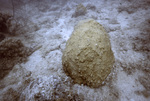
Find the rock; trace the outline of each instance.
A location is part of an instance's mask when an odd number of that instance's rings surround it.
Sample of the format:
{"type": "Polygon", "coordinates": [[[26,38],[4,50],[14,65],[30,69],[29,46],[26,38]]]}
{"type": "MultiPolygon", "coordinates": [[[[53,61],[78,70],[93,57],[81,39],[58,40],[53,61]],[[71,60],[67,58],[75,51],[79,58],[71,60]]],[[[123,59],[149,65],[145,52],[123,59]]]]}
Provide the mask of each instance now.
{"type": "Polygon", "coordinates": [[[80,16],[85,15],[87,10],[86,11],[86,7],[85,7],[81,4],[79,4],[79,6],[78,4],[74,14],[73,13],[72,17],[76,17],[80,16]]]}
{"type": "Polygon", "coordinates": [[[92,88],[99,87],[106,78],[110,73],[113,66],[114,61],[114,57],[113,53],[111,49],[111,46],[108,35],[107,34],[103,27],[99,23],[94,20],[90,19],[85,20],[81,21],[75,26],[73,33],[68,41],[67,41],[65,50],[64,50],[62,58],[62,62],[63,68],[66,74],[72,78],[74,82],[75,83],[87,85],[92,88]]]}

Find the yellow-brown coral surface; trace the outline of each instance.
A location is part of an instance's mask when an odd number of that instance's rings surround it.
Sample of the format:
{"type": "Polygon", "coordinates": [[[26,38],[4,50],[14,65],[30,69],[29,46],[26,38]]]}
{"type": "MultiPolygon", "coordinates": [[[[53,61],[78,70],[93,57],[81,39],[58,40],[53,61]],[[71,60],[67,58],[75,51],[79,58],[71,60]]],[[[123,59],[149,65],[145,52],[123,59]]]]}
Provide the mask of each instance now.
{"type": "Polygon", "coordinates": [[[106,78],[110,73],[113,66],[114,61],[114,57],[113,53],[111,49],[111,45],[109,39],[109,38],[104,28],[99,23],[94,20],[90,19],[86,19],[86,20],[81,21],[76,25],[74,30],[73,33],[70,38],[67,42],[66,44],[66,48],[64,51],[62,59],[63,68],[67,75],[68,75],[73,79],[75,83],[89,85],[87,86],[94,87],[99,87],[106,78]]]}

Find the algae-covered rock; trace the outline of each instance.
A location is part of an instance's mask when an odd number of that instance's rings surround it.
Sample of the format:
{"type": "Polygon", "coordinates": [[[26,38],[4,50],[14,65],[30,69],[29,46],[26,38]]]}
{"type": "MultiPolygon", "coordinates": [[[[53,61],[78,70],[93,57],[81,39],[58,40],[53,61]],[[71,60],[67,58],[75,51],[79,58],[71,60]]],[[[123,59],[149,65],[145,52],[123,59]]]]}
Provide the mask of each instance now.
{"type": "Polygon", "coordinates": [[[106,78],[110,73],[113,66],[114,61],[114,57],[113,53],[111,49],[111,46],[108,35],[107,34],[103,27],[99,23],[94,20],[90,19],[85,20],[81,21],[75,26],[73,33],[68,41],[67,40],[66,47],[63,54],[62,59],[63,68],[66,74],[68,75],[73,79],[75,83],[89,85],[87,86],[94,87],[99,87],[106,78]]]}

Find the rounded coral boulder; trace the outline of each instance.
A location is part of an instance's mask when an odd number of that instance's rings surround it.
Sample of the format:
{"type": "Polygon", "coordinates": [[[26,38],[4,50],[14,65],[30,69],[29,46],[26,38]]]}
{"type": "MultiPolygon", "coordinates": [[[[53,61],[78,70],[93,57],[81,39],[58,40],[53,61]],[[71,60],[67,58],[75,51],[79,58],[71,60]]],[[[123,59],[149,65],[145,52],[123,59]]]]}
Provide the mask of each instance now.
{"type": "Polygon", "coordinates": [[[63,68],[66,74],[72,78],[75,83],[82,84],[86,85],[93,88],[98,87],[99,87],[106,78],[110,73],[113,66],[114,61],[114,57],[111,47],[110,41],[108,35],[103,27],[99,23],[94,20],[90,19],[86,19],[86,20],[81,21],[76,25],[72,34],[69,40],[67,41],[66,46],[66,47],[63,53],[62,60],[63,68]]]}

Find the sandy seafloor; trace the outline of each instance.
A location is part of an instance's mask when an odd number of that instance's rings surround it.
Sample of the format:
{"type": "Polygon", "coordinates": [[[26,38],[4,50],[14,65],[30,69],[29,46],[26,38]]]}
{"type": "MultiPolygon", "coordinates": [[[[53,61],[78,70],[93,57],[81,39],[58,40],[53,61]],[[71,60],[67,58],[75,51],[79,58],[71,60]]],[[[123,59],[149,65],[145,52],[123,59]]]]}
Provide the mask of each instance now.
{"type": "MultiPolygon", "coordinates": [[[[22,23],[27,25],[23,28],[27,30],[22,34],[13,35],[13,39],[20,39],[25,45],[30,47],[34,46],[39,47],[28,57],[28,61],[26,62],[16,64],[13,68],[4,78],[0,80],[0,101],[150,101],[150,0],[40,0],[24,0],[24,4],[15,4],[15,17],[22,23]],[[115,63],[111,73],[101,87],[97,88],[90,88],[83,85],[73,84],[71,79],[64,72],[62,66],[62,59],[61,59],[66,42],[69,38],[73,31],[74,27],[79,21],[88,18],[94,19],[103,25],[109,35],[112,48],[115,58],[115,63]],[[74,17],[73,15],[75,11],[78,4],[82,4],[86,7],[87,11],[85,15],[74,17]]],[[[7,0],[1,0],[0,7],[3,12],[7,12],[12,13],[12,8],[10,2],[7,0]]],[[[7,37],[12,37],[12,35],[7,35],[7,37]]]]}

